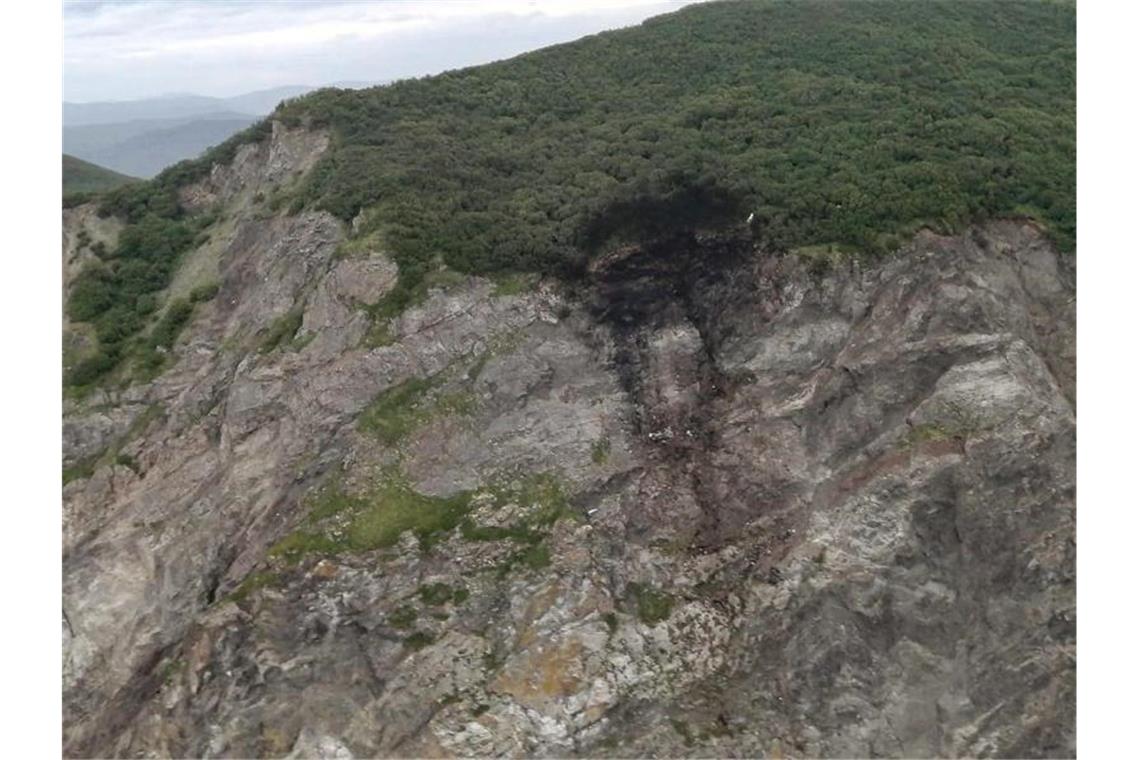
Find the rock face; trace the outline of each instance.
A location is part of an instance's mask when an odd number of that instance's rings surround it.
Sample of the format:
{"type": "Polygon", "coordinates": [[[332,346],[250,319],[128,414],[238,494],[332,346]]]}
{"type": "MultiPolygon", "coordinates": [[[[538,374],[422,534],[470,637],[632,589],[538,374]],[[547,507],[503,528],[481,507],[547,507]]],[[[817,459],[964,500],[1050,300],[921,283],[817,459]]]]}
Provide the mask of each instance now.
{"type": "Polygon", "coordinates": [[[545,282],[517,295],[480,278],[455,278],[385,324],[368,315],[398,273],[383,251],[337,254],[346,229],[330,215],[267,213],[252,196],[305,170],[326,142],[276,129],[273,139],[184,193],[186,203],[228,203],[233,216],[215,245],[220,293],[198,310],[158,379],[67,407],[64,462],[112,447],[123,454],[64,486],[64,737],[67,756],[328,757],[519,755],[552,756],[1065,756],[1075,754],[1075,313],[1073,268],[1031,223],[1001,220],[952,238],[926,233],[878,264],[809,271],[797,257],[768,251],[745,236],[688,236],[625,250],[599,263],[572,289],[545,282]],[[301,316],[293,338],[267,351],[264,336],[289,315],[301,316]]]}

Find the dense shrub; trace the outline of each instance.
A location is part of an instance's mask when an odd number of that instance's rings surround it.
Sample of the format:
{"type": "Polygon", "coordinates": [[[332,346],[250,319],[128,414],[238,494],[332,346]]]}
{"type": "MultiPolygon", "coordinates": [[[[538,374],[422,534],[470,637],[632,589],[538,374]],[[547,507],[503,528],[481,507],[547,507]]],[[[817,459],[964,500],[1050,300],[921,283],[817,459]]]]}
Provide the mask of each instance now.
{"type": "Polygon", "coordinates": [[[788,246],[832,243],[877,252],[891,243],[886,233],[905,233],[923,224],[949,229],[992,214],[1028,213],[1048,222],[1063,248],[1073,248],[1075,225],[1075,11],[1068,3],[871,0],[858,2],[730,2],[696,6],[643,24],[489,65],[367,90],[323,90],[282,105],[276,118],[332,128],[336,139],[295,197],[294,208],[313,205],[349,220],[366,211],[362,234],[378,234],[395,253],[410,288],[437,256],[460,271],[550,270],[581,265],[581,255],[608,243],[659,233],[677,225],[715,225],[756,213],[755,228],[770,240],[788,246]]]}
{"type": "Polygon", "coordinates": [[[303,311],[296,307],[275,320],[262,335],[260,349],[260,353],[270,353],[282,345],[292,340],[303,323],[303,311]]]}
{"type": "Polygon", "coordinates": [[[70,370],[65,379],[68,385],[79,387],[89,386],[111,371],[117,366],[119,359],[118,346],[109,347],[101,347],[95,354],[80,361],[70,370]]]}
{"type": "Polygon", "coordinates": [[[211,282],[197,287],[192,290],[189,295],[190,301],[194,303],[200,303],[212,300],[216,296],[219,291],[219,285],[215,282],[211,282]]]}
{"type": "MultiPolygon", "coordinates": [[[[332,145],[299,187],[273,195],[271,207],[327,209],[391,251],[400,265],[400,283],[373,311],[387,317],[415,301],[440,260],[460,272],[575,272],[598,249],[683,228],[740,224],[753,213],[753,231],[780,247],[832,245],[841,250],[883,251],[921,225],[950,230],[992,215],[1026,214],[1044,221],[1064,251],[1075,247],[1075,7],[1067,2],[874,1],[802,0],[795,2],[724,2],[695,6],[642,24],[488,65],[366,90],[322,90],[282,104],[273,117],[287,124],[329,128],[332,145]]],[[[242,145],[267,139],[272,123],[266,119],[195,160],[172,166],[150,182],[127,185],[104,195],[100,210],[128,221],[119,248],[88,267],[78,278],[67,311],[74,320],[95,321],[106,357],[154,310],[153,295],[168,285],[179,257],[209,218],[187,219],[178,203],[178,189],[234,157],[242,145]],[[124,327],[109,325],[111,310],[124,327]]],[[[265,336],[267,351],[292,337],[300,320],[292,313],[265,336]]]]}
{"type": "MultiPolygon", "coordinates": [[[[181,254],[198,242],[200,233],[215,220],[209,212],[188,217],[179,202],[178,189],[207,175],[214,165],[232,160],[242,145],[267,139],[271,131],[271,122],[263,121],[251,126],[196,159],[175,164],[150,181],[123,185],[100,196],[99,214],[120,217],[126,222],[117,247],[109,252],[101,242],[95,253],[100,260],[89,264],[77,275],[66,307],[69,318],[76,322],[93,322],[100,342],[95,354],[72,369],[64,380],[71,386],[86,386],[109,374],[127,354],[135,355],[140,367],[153,374],[166,362],[162,349],[168,349],[191,314],[192,304],[211,299],[218,291],[215,284],[191,292],[190,303],[172,303],[149,336],[135,342],[129,352],[125,346],[147,325],[147,317],[155,311],[158,293],[169,286],[181,254]]],[[[65,198],[65,207],[78,201],[74,198],[65,198]]]]}
{"type": "Polygon", "coordinates": [[[89,192],[65,192],[62,197],[62,209],[68,209],[73,208],[93,200],[97,196],[93,193],[89,192]]]}
{"type": "MultiPolygon", "coordinates": [[[[117,248],[110,253],[101,247],[99,260],[91,262],[76,276],[67,306],[68,317],[74,321],[93,323],[98,341],[97,353],[87,361],[76,366],[66,377],[70,385],[87,385],[112,371],[120,359],[129,353],[125,345],[146,326],[157,305],[157,294],[168,286],[181,253],[192,245],[203,221],[164,217],[151,213],[123,229],[117,248]]],[[[172,303],[149,340],[143,342],[141,363],[153,369],[161,365],[161,359],[153,354],[158,346],[168,347],[189,316],[190,303],[172,303]]],[[[140,186],[130,185],[123,189],[133,189],[140,186]]]]}
{"type": "Polygon", "coordinates": [[[180,299],[172,302],[168,307],[162,318],[154,327],[149,337],[149,344],[154,347],[171,348],[183,328],[189,320],[193,312],[193,303],[180,299]]]}

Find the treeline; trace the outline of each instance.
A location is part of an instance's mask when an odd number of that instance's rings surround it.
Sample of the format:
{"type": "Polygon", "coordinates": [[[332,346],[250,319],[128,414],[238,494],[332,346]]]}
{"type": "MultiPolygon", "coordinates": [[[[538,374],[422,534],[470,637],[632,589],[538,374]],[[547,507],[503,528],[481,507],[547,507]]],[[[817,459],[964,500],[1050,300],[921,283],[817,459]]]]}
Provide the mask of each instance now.
{"type": "Polygon", "coordinates": [[[642,24],[499,63],[362,91],[322,90],[282,106],[277,118],[332,128],[335,143],[299,192],[294,206],[323,208],[348,221],[365,211],[361,234],[379,235],[412,277],[438,256],[461,271],[549,270],[574,261],[611,239],[702,220],[699,211],[756,213],[766,237],[786,246],[832,243],[878,252],[922,224],[951,229],[988,216],[1023,212],[1047,222],[1062,248],[1073,249],[1075,230],[1075,13],[1072,5],[1040,2],[742,2],[701,5],[642,24]]]}
{"type": "MultiPolygon", "coordinates": [[[[289,199],[291,209],[318,208],[357,222],[357,235],[376,237],[401,265],[401,282],[387,306],[400,307],[439,260],[463,272],[573,270],[604,245],[666,233],[671,227],[719,225],[754,214],[762,235],[782,247],[828,244],[871,252],[884,251],[922,224],[951,230],[983,217],[1023,213],[1043,220],[1065,251],[1075,246],[1075,9],[1070,3],[867,0],[863,2],[799,0],[792,2],[726,2],[695,6],[642,24],[488,65],[366,90],[323,90],[283,104],[273,118],[331,130],[331,147],[289,199]]],[[[198,159],[177,165],[150,181],[108,193],[101,208],[130,222],[121,247],[77,283],[71,315],[100,324],[100,345],[136,333],[193,234],[177,202],[177,188],[205,175],[214,163],[231,159],[241,145],[269,135],[268,119],[198,159]]]]}

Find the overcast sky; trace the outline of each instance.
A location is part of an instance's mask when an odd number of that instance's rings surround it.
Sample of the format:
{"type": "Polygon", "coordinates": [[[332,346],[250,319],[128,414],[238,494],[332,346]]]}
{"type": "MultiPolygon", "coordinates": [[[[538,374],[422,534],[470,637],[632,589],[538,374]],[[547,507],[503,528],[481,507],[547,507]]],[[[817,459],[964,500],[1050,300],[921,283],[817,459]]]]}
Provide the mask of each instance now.
{"type": "Polygon", "coordinates": [[[64,97],[69,101],[124,100],[174,93],[228,96],[284,85],[320,85],[346,81],[384,81],[491,61],[607,29],[635,24],[649,17],[691,4],[690,0],[64,0],[64,97]]]}

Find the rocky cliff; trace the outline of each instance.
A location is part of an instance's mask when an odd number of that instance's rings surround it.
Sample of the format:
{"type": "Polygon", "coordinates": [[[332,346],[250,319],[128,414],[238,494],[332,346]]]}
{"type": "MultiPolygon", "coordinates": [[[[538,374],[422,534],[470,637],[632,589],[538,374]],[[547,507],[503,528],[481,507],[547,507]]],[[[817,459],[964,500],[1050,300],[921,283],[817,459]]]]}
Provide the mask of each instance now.
{"type": "MultiPolygon", "coordinates": [[[[397,269],[383,251],[342,244],[351,230],[326,213],[274,211],[265,198],[309,169],[328,137],[281,127],[181,194],[188,208],[220,207],[220,219],[182,262],[171,293],[216,280],[218,294],[198,307],[159,377],[66,402],[63,464],[81,472],[64,486],[64,743],[68,756],[325,757],[520,755],[551,756],[1066,756],[1075,753],[1075,392],[1074,270],[1032,223],[1000,220],[950,238],[925,231],[883,261],[818,266],[740,233],[688,234],[625,248],[596,261],[579,282],[492,280],[441,273],[423,300],[387,321],[370,308],[396,283],[397,269]]],[[[79,234],[113,241],[115,225],[80,207],[65,216],[65,277],[74,270],[79,234]]],[[[82,326],[69,325],[68,344],[82,344],[82,326]]]]}

